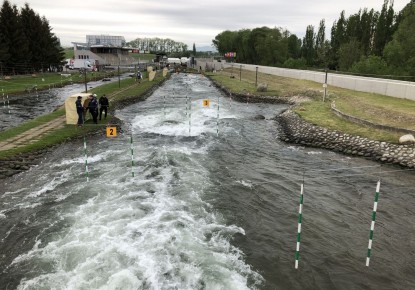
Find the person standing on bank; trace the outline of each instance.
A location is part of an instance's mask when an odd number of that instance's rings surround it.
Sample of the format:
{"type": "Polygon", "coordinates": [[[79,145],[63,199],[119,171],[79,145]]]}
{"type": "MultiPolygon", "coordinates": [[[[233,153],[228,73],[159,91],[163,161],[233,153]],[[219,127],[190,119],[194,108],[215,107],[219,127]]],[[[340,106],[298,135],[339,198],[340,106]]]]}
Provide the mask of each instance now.
{"type": "Polygon", "coordinates": [[[78,120],[77,124],[78,126],[82,126],[84,121],[83,122],[84,110],[82,103],[82,97],[80,96],[78,96],[76,101],[75,103],[78,116],[78,120]]]}
{"type": "Polygon", "coordinates": [[[88,96],[90,97],[90,101],[88,105],[88,109],[90,112],[92,116],[93,120],[94,123],[97,124],[98,110],[98,102],[96,96],[96,94],[88,96]]]}
{"type": "Polygon", "coordinates": [[[102,112],[104,111],[104,116],[105,120],[107,116],[107,111],[109,107],[109,101],[105,94],[99,98],[99,103],[100,107],[99,112],[99,120],[101,120],[102,116],[102,112]]]}

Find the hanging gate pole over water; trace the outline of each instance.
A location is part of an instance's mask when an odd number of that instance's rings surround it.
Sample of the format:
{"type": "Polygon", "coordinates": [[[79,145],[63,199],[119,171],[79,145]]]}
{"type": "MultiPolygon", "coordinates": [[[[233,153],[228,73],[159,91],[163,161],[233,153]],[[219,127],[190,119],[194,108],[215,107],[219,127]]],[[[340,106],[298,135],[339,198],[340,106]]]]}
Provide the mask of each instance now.
{"type": "Polygon", "coordinates": [[[133,144],[133,128],[131,131],[130,145],[131,153],[131,172],[133,178],[134,176],[134,161],[133,144]]]}
{"type": "Polygon", "coordinates": [[[10,116],[11,112],[10,107],[10,102],[8,94],[7,94],[6,98],[7,96],[7,102],[6,100],[7,104],[8,113],[10,116]]]}
{"type": "Polygon", "coordinates": [[[185,115],[188,116],[188,97],[186,94],[186,108],[185,115]]]}
{"type": "Polygon", "coordinates": [[[192,104],[191,99],[190,97],[189,108],[189,115],[188,113],[189,121],[189,137],[191,134],[191,106],[192,104]]]}
{"type": "Polygon", "coordinates": [[[230,93],[229,100],[229,109],[231,109],[232,105],[232,93],[230,93]]]}
{"type": "Polygon", "coordinates": [[[377,206],[379,197],[380,185],[380,179],[377,183],[377,184],[374,203],[372,215],[372,220],[371,224],[369,240],[367,256],[366,263],[367,268],[369,266],[372,248],[372,244],[374,232],[375,222],[376,218],[377,206]]]}
{"type": "Polygon", "coordinates": [[[84,146],[85,162],[85,173],[87,180],[88,183],[89,181],[89,175],[88,168],[87,153],[86,140],[84,135],[84,146]]]}
{"type": "Polygon", "coordinates": [[[166,113],[165,106],[166,98],[164,94],[163,99],[163,107],[164,117],[166,117],[166,113]]]}
{"type": "Polygon", "coordinates": [[[218,94],[217,109],[217,137],[219,133],[219,113],[220,107],[219,100],[219,96],[218,94]]]}
{"type": "Polygon", "coordinates": [[[301,184],[300,204],[299,208],[298,225],[297,242],[296,246],[295,263],[295,269],[298,269],[299,260],[300,252],[300,245],[301,235],[302,217],[303,202],[304,196],[303,198],[304,188],[304,183],[301,184]]]}

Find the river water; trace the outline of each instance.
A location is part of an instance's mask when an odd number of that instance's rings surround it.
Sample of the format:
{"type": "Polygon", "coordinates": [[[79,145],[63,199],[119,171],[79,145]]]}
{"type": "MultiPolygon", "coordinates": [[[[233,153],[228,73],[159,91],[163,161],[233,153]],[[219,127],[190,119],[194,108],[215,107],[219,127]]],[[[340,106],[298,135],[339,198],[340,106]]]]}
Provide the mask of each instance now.
{"type": "Polygon", "coordinates": [[[278,141],[278,124],[272,118],[287,108],[283,105],[236,103],[225,97],[201,75],[174,75],[147,100],[117,111],[116,115],[125,121],[124,132],[115,138],[86,137],[87,158],[82,140],[61,146],[37,166],[6,181],[1,187],[0,204],[0,284],[4,289],[415,289],[415,222],[414,173],[359,158],[353,158],[323,150],[290,145],[278,141]],[[370,266],[365,266],[376,184],[380,178],[381,184],[370,266]],[[299,267],[294,269],[295,259],[300,186],[304,181],[304,202],[299,267]],[[85,170],[85,158],[88,165],[88,182],[85,170]]]}
{"type": "MultiPolygon", "coordinates": [[[[38,91],[34,89],[29,92],[22,94],[10,96],[7,93],[0,91],[0,131],[16,126],[27,120],[32,119],[41,115],[52,112],[64,104],[66,98],[74,94],[85,91],[85,83],[72,83],[61,88],[52,86],[45,90],[40,90],[38,91]]],[[[88,92],[91,89],[107,83],[119,81],[117,77],[114,77],[105,82],[99,81],[92,81],[87,83],[88,92]]],[[[129,78],[129,74],[124,74],[120,76],[120,79],[129,78]]]]}

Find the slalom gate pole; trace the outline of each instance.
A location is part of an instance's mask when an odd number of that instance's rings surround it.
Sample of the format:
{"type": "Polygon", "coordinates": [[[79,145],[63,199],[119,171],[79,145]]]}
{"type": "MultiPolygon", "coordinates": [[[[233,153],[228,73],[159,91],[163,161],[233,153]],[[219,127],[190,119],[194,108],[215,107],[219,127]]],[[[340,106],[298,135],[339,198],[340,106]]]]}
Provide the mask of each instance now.
{"type": "Polygon", "coordinates": [[[186,108],[185,115],[188,116],[188,97],[186,94],[186,108]]]}
{"type": "Polygon", "coordinates": [[[10,102],[8,94],[7,94],[6,98],[7,96],[7,102],[6,100],[7,103],[8,112],[9,116],[11,113],[10,106],[10,102]]]}
{"type": "Polygon", "coordinates": [[[165,101],[166,97],[164,95],[163,98],[164,99],[163,102],[163,107],[164,117],[166,117],[165,103],[165,101]]]}
{"type": "Polygon", "coordinates": [[[232,95],[230,92],[229,103],[229,109],[233,108],[232,107],[232,95]]]}
{"type": "Polygon", "coordinates": [[[219,134],[219,113],[220,107],[219,100],[219,96],[218,94],[217,109],[217,137],[219,134]]]}
{"type": "Polygon", "coordinates": [[[5,108],[5,104],[6,104],[4,95],[4,91],[2,88],[2,92],[3,104],[4,109],[5,108]]]}
{"type": "Polygon", "coordinates": [[[86,140],[84,135],[84,146],[85,162],[85,173],[87,180],[88,183],[89,181],[89,175],[88,166],[87,153],[86,140]]]}
{"type": "Polygon", "coordinates": [[[300,247],[301,235],[302,217],[303,204],[304,196],[304,180],[303,183],[301,185],[300,204],[299,208],[298,225],[297,242],[296,246],[295,263],[295,269],[298,269],[300,253],[300,247]]]}
{"type": "Polygon", "coordinates": [[[133,144],[133,129],[131,132],[130,144],[131,154],[131,172],[133,178],[134,176],[134,161],[133,144]]]}
{"type": "Polygon", "coordinates": [[[377,183],[376,191],[375,196],[374,204],[372,214],[372,219],[370,231],[369,239],[367,256],[366,260],[366,264],[367,268],[369,266],[372,249],[372,246],[374,231],[376,216],[378,202],[380,189],[380,179],[377,183]]]}
{"type": "Polygon", "coordinates": [[[36,92],[36,98],[38,101],[38,96],[39,98],[37,87],[35,88],[36,92]]]}
{"type": "Polygon", "coordinates": [[[191,111],[192,103],[190,98],[189,109],[189,116],[188,114],[189,118],[189,137],[191,134],[191,111]]]}

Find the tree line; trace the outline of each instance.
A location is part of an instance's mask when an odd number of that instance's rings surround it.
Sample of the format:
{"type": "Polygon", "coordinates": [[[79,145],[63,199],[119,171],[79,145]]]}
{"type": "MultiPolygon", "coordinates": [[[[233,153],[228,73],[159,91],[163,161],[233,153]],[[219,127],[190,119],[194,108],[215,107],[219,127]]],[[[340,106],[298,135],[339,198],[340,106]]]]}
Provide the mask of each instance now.
{"type": "Polygon", "coordinates": [[[167,38],[159,38],[155,37],[153,38],[137,38],[127,43],[127,45],[136,48],[143,51],[147,51],[151,53],[157,53],[161,52],[170,54],[173,53],[182,53],[187,51],[188,47],[187,45],[181,42],[177,42],[171,39],[167,38]]]}
{"type": "Polygon", "coordinates": [[[213,41],[214,45],[221,54],[228,52],[236,52],[236,61],[243,63],[302,69],[310,68],[315,69],[328,69],[362,74],[408,76],[415,76],[415,0],[411,0],[400,12],[396,13],[393,7],[393,1],[385,0],[380,11],[362,9],[348,17],[345,16],[345,11],[341,11],[339,19],[335,20],[331,28],[330,39],[326,37],[326,24],[324,19],[321,20],[317,29],[312,25],[307,26],[305,36],[301,39],[287,30],[280,28],[261,27],[253,29],[244,29],[237,31],[224,31],[217,35],[213,41]]]}
{"type": "Polygon", "coordinates": [[[5,0],[0,10],[0,64],[1,74],[10,74],[31,73],[35,72],[60,69],[64,60],[64,51],[60,44],[59,40],[53,33],[48,21],[45,17],[41,17],[31,9],[27,3],[20,10],[15,5],[11,5],[9,1],[5,0]]]}

